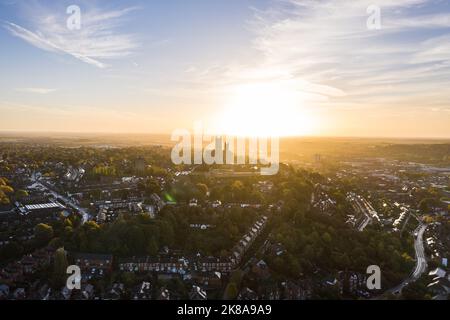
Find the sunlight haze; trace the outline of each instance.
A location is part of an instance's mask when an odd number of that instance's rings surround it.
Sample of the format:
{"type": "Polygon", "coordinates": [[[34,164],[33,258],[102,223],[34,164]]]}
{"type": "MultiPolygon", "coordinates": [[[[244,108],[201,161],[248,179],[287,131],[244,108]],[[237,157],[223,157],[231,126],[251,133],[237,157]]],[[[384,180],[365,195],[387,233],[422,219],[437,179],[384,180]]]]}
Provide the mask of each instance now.
{"type": "Polygon", "coordinates": [[[178,128],[192,128],[194,122],[201,121],[213,131],[241,135],[396,137],[450,137],[450,61],[449,30],[450,5],[448,1],[426,0],[377,1],[381,8],[381,29],[371,31],[367,26],[369,1],[315,1],[275,0],[189,1],[150,2],[139,0],[126,1],[76,1],[81,10],[82,24],[80,30],[69,30],[65,24],[69,16],[65,10],[73,1],[44,2],[0,0],[0,40],[2,47],[0,54],[0,93],[1,131],[105,132],[112,133],[155,133],[168,134],[178,128]]]}

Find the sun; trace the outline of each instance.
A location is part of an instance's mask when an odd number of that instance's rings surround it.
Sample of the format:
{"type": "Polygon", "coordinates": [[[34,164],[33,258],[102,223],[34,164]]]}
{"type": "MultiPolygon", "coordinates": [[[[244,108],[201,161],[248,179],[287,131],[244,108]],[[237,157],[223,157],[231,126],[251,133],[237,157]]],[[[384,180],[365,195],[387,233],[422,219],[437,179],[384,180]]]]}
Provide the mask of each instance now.
{"type": "Polygon", "coordinates": [[[227,100],[222,111],[218,116],[216,120],[218,131],[223,134],[238,136],[288,136],[309,135],[313,133],[316,127],[316,122],[313,116],[305,110],[303,92],[295,88],[289,82],[283,81],[255,82],[242,84],[229,88],[227,95],[227,100]]]}

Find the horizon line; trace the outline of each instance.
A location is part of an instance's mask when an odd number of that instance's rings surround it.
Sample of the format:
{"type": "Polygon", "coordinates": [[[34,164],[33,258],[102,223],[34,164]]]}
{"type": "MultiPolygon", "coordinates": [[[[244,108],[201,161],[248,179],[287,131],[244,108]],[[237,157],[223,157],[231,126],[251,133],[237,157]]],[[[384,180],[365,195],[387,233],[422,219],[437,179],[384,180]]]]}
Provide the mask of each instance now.
{"type": "MultiPolygon", "coordinates": [[[[21,135],[19,134],[28,135],[50,135],[54,134],[67,135],[100,135],[129,136],[147,135],[160,136],[166,136],[170,138],[171,133],[134,132],[115,132],[101,131],[95,132],[73,131],[64,131],[42,130],[16,130],[0,129],[0,137],[5,134],[9,135],[14,134],[21,135]]],[[[339,135],[283,135],[278,137],[281,139],[297,138],[335,139],[378,139],[409,140],[450,140],[450,136],[448,137],[437,136],[433,137],[427,136],[377,136],[339,135]]],[[[217,134],[217,136],[237,136],[235,135],[217,134]]],[[[247,138],[251,136],[243,136],[247,138]]]]}

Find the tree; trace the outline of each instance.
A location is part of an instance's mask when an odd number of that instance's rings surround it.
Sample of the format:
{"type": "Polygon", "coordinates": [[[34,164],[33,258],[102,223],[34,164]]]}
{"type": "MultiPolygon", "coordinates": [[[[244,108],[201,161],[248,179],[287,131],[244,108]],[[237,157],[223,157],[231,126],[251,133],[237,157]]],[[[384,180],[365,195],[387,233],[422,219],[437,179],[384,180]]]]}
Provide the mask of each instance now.
{"type": "Polygon", "coordinates": [[[402,298],[406,300],[426,300],[427,290],[426,284],[424,280],[420,279],[421,280],[412,283],[405,287],[402,291],[402,298]]]}
{"type": "Polygon", "coordinates": [[[15,195],[17,199],[20,199],[18,200],[28,197],[28,195],[29,195],[27,191],[25,190],[20,189],[20,190],[17,191],[15,195]]]}
{"type": "Polygon", "coordinates": [[[147,244],[146,253],[151,256],[156,256],[158,252],[158,247],[154,239],[152,237],[147,244]]]}
{"type": "Polygon", "coordinates": [[[42,224],[38,224],[35,228],[35,234],[36,240],[40,242],[41,243],[45,243],[51,240],[53,236],[54,232],[52,227],[46,224],[40,223],[42,224]]]}
{"type": "Polygon", "coordinates": [[[328,244],[332,242],[332,239],[329,233],[327,232],[325,232],[322,236],[323,241],[328,244]]]}
{"type": "Polygon", "coordinates": [[[69,218],[65,218],[64,221],[65,228],[66,227],[73,227],[73,223],[72,222],[69,218]]]}
{"type": "Polygon", "coordinates": [[[238,294],[238,289],[236,283],[232,282],[230,282],[227,286],[225,292],[224,300],[231,300],[236,299],[236,298],[238,294]]]}
{"type": "Polygon", "coordinates": [[[10,204],[10,200],[8,195],[14,193],[14,189],[10,186],[7,184],[9,183],[8,179],[4,178],[0,178],[0,204],[6,205],[10,204]]]}
{"type": "Polygon", "coordinates": [[[85,223],[84,226],[86,229],[86,230],[90,231],[94,231],[100,229],[100,226],[94,221],[89,221],[85,223]]]}
{"type": "Polygon", "coordinates": [[[6,186],[8,184],[8,180],[5,178],[0,178],[0,186],[6,186]]]}
{"type": "Polygon", "coordinates": [[[64,248],[60,248],[56,250],[54,257],[54,270],[53,279],[55,287],[59,287],[64,284],[64,281],[67,275],[66,274],[68,263],[66,251],[65,252],[64,248]]]}
{"type": "Polygon", "coordinates": [[[134,285],[136,281],[136,277],[134,273],[130,272],[126,272],[122,274],[122,280],[124,284],[128,287],[130,287],[134,285]]]}
{"type": "Polygon", "coordinates": [[[436,199],[432,198],[425,198],[420,201],[419,206],[420,211],[425,214],[428,213],[431,207],[437,204],[437,203],[436,199]]]}
{"type": "Polygon", "coordinates": [[[161,189],[161,187],[159,183],[156,179],[149,179],[146,184],[145,187],[145,191],[148,193],[146,194],[160,193],[161,189]]]}
{"type": "Polygon", "coordinates": [[[234,201],[242,199],[243,195],[244,187],[243,183],[239,180],[235,180],[231,186],[231,189],[232,197],[234,201]]]}
{"type": "Polygon", "coordinates": [[[14,189],[10,186],[4,185],[0,185],[0,191],[1,191],[6,194],[10,194],[14,193],[14,189]]]}
{"type": "Polygon", "coordinates": [[[160,244],[163,245],[171,246],[173,244],[174,240],[174,231],[172,226],[169,222],[165,221],[164,221],[159,224],[160,229],[160,244]]]}
{"type": "Polygon", "coordinates": [[[21,256],[23,253],[23,247],[19,244],[16,242],[11,242],[8,244],[0,247],[0,261],[6,261],[13,258],[17,258],[21,256]]]}
{"type": "Polygon", "coordinates": [[[202,183],[198,183],[196,186],[200,193],[201,193],[202,197],[204,197],[208,194],[209,190],[207,185],[202,183]]]}
{"type": "Polygon", "coordinates": [[[10,204],[10,201],[8,197],[1,189],[0,192],[0,204],[6,205],[10,204]]]}

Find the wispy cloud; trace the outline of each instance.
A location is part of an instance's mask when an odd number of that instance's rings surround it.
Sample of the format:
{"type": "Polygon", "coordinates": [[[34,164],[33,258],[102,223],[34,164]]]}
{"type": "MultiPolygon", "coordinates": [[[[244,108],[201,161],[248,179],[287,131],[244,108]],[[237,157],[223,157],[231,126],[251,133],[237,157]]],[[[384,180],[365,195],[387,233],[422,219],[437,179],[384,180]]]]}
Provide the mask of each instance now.
{"type": "Polygon", "coordinates": [[[28,93],[38,94],[42,94],[43,95],[51,93],[57,91],[57,89],[43,88],[38,88],[34,87],[36,88],[17,88],[16,91],[28,93]]]}
{"type": "MultiPolygon", "coordinates": [[[[346,135],[363,135],[367,132],[386,135],[388,126],[392,132],[400,131],[397,120],[408,118],[409,124],[402,126],[411,134],[417,134],[417,128],[410,124],[418,118],[431,117],[429,113],[434,113],[432,121],[427,122],[428,134],[437,135],[438,129],[430,123],[441,124],[450,116],[445,112],[450,104],[450,49],[449,42],[450,36],[448,7],[438,8],[446,1],[432,0],[275,0],[265,9],[254,9],[254,18],[248,22],[248,28],[253,35],[249,50],[251,58],[245,61],[237,59],[208,64],[197,64],[186,66],[184,75],[188,83],[181,86],[195,90],[194,95],[219,96],[224,101],[241,88],[254,88],[256,100],[245,96],[246,102],[241,108],[254,109],[254,120],[263,113],[283,112],[282,101],[273,101],[271,110],[265,110],[256,104],[270,95],[265,93],[280,88],[281,95],[289,96],[289,102],[296,106],[287,110],[291,118],[302,119],[303,115],[319,118],[320,126],[334,134],[334,130],[346,135]],[[381,30],[368,30],[368,7],[375,4],[381,7],[381,30]],[[430,109],[441,111],[440,118],[430,109]],[[409,116],[413,109],[416,115],[414,120],[409,116]]],[[[265,117],[271,121],[266,125],[271,126],[275,118],[265,117]]],[[[187,101],[190,92],[183,92],[187,101]]]]}
{"type": "Polygon", "coordinates": [[[130,55],[139,45],[134,35],[121,33],[117,30],[121,24],[125,15],[137,9],[136,6],[124,9],[112,11],[100,11],[96,9],[92,9],[87,11],[82,11],[81,26],[81,30],[70,30],[67,26],[66,20],[68,16],[41,9],[41,11],[29,17],[31,27],[27,28],[18,24],[8,21],[4,23],[4,27],[13,35],[42,50],[69,55],[77,59],[100,68],[104,68],[109,65],[103,60],[117,59],[130,55]]]}
{"type": "MultiPolygon", "coordinates": [[[[435,89],[448,87],[450,70],[450,50],[449,41],[450,12],[444,12],[432,6],[443,4],[438,0],[358,0],[285,0],[266,11],[255,11],[255,20],[251,22],[251,28],[255,33],[254,46],[263,56],[264,65],[274,69],[282,70],[294,78],[327,88],[320,93],[327,95],[331,87],[346,93],[345,102],[359,104],[364,107],[381,99],[386,103],[392,95],[387,88],[405,92],[401,99],[408,100],[424,93],[430,81],[435,89]],[[367,8],[373,4],[378,5],[381,9],[382,30],[368,30],[366,23],[368,17],[367,8]],[[417,84],[423,84],[422,90],[417,91],[417,84]]],[[[450,101],[450,95],[441,92],[441,100],[450,101]]],[[[342,95],[338,95],[337,102],[342,101],[342,95]]],[[[428,103],[434,103],[431,98],[428,103]]]]}

